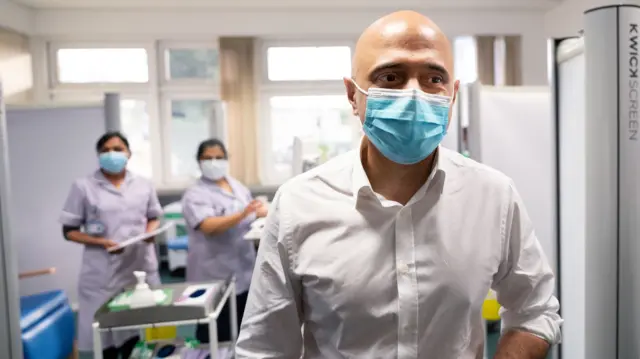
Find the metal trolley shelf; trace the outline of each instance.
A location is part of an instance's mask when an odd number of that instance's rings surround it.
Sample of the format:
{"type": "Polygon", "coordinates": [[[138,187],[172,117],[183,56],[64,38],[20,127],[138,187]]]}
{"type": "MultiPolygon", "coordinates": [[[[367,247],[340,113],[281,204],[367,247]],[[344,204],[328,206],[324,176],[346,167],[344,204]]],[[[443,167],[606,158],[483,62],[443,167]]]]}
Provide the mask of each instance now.
{"type": "Polygon", "coordinates": [[[232,358],[237,337],[236,295],[235,278],[231,277],[225,281],[219,281],[203,283],[183,283],[163,285],[154,289],[171,289],[172,295],[170,304],[117,311],[109,310],[108,305],[115,296],[108,301],[96,312],[93,325],[94,353],[94,359],[103,359],[101,333],[124,330],[142,330],[148,328],[164,326],[175,326],[194,325],[207,323],[209,327],[209,350],[211,359],[219,359],[232,358]],[[203,306],[174,305],[175,301],[180,297],[187,287],[200,285],[219,285],[219,288],[212,297],[211,302],[203,306]],[[231,343],[218,343],[217,319],[228,299],[230,303],[230,323],[232,338],[231,343]],[[227,352],[224,357],[219,356],[221,351],[227,352]]]}

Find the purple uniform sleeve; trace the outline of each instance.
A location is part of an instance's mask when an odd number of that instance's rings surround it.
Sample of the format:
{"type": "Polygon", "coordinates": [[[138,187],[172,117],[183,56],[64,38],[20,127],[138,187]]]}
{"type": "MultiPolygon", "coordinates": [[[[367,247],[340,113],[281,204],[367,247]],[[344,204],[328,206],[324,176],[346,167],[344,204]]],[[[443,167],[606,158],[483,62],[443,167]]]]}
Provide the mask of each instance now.
{"type": "Polygon", "coordinates": [[[78,227],[83,225],[85,221],[85,192],[77,180],[72,185],[61,213],[59,221],[62,225],[78,227]]]}
{"type": "Polygon", "coordinates": [[[150,192],[150,196],[148,204],[147,213],[147,218],[158,218],[162,216],[163,212],[162,208],[160,204],[156,190],[152,187],[150,192]]]}
{"type": "Polygon", "coordinates": [[[204,195],[193,188],[186,191],[182,200],[182,206],[183,216],[187,225],[191,228],[196,229],[206,218],[218,215],[212,203],[210,203],[204,195]]]}

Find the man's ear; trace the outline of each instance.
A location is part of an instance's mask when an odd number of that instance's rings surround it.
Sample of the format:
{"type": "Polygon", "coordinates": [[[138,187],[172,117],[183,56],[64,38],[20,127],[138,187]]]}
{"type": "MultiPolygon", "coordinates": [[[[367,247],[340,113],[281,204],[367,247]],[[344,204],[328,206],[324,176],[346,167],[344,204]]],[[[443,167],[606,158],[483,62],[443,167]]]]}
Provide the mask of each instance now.
{"type": "Polygon", "coordinates": [[[453,113],[453,109],[456,103],[458,95],[460,82],[461,81],[457,80],[454,83],[454,89],[451,102],[450,105],[449,114],[447,124],[447,130],[452,119],[451,118],[453,113]]]}
{"type": "Polygon", "coordinates": [[[344,77],[343,80],[345,87],[348,100],[351,105],[352,109],[352,112],[354,116],[359,116],[358,111],[358,109],[356,99],[357,90],[355,84],[354,84],[352,79],[348,77],[344,77]]]}
{"type": "Polygon", "coordinates": [[[452,104],[454,104],[457,100],[457,98],[459,90],[460,81],[458,80],[456,80],[454,84],[454,93],[452,99],[452,104]]]}

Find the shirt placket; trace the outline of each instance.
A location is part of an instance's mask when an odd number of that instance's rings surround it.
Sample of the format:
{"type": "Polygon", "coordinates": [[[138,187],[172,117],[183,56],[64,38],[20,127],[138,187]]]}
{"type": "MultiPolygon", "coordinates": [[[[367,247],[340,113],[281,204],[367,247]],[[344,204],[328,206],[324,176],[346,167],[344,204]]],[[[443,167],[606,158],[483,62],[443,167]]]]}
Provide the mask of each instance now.
{"type": "Polygon", "coordinates": [[[412,217],[410,207],[403,207],[397,214],[395,226],[396,266],[396,271],[398,291],[398,358],[405,359],[414,358],[418,358],[418,292],[415,262],[415,238],[412,217]]]}

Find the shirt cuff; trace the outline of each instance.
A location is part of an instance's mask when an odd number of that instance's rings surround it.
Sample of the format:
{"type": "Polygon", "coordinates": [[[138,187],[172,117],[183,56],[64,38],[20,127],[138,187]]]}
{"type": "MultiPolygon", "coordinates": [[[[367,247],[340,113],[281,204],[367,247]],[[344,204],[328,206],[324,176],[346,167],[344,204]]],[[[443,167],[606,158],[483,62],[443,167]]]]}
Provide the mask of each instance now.
{"type": "Polygon", "coordinates": [[[509,318],[507,314],[503,320],[503,332],[514,330],[526,332],[536,336],[546,341],[551,345],[555,345],[561,343],[561,332],[560,327],[563,321],[555,312],[551,314],[546,314],[533,318],[526,318],[522,319],[514,318],[509,318]]]}
{"type": "Polygon", "coordinates": [[[82,226],[83,222],[83,220],[82,216],[79,216],[75,214],[65,211],[63,211],[60,216],[59,221],[62,225],[78,227],[78,226],[82,226]]]}

